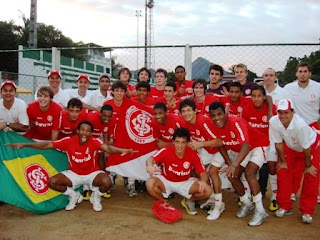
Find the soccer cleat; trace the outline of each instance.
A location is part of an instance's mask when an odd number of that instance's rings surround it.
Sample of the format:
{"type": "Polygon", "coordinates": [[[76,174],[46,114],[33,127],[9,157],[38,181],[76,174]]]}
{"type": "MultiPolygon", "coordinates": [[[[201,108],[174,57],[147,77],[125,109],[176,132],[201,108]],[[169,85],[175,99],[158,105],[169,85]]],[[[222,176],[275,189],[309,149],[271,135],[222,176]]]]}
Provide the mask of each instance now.
{"type": "Polygon", "coordinates": [[[294,213],[290,210],[287,210],[280,208],[275,212],[275,216],[281,218],[288,215],[292,215],[294,213]]]}
{"type": "Polygon", "coordinates": [[[89,201],[90,199],[91,194],[89,190],[84,190],[82,194],[83,198],[83,200],[89,201]]]}
{"type": "Polygon", "coordinates": [[[309,214],[303,214],[302,217],[302,223],[309,224],[313,223],[312,222],[312,216],[309,214]]]}
{"type": "Polygon", "coordinates": [[[102,210],[102,206],[100,200],[101,202],[101,198],[96,192],[92,192],[90,199],[90,201],[93,205],[93,210],[99,212],[97,211],[101,211],[102,210]]]}
{"type": "Polygon", "coordinates": [[[79,203],[83,200],[83,196],[77,191],[74,195],[75,196],[70,196],[69,198],[69,202],[67,206],[66,205],[65,210],[70,211],[68,210],[73,210],[76,206],[79,203]]]}
{"type": "Polygon", "coordinates": [[[242,204],[239,210],[236,215],[239,218],[243,218],[247,216],[250,212],[251,211],[254,209],[254,205],[251,203],[248,205],[247,205],[243,203],[242,204]]]}
{"type": "Polygon", "coordinates": [[[225,209],[225,205],[222,201],[222,203],[218,205],[216,204],[213,210],[207,218],[209,220],[214,220],[218,219],[221,214],[225,209]]]}
{"type": "Polygon", "coordinates": [[[126,191],[130,197],[138,196],[137,195],[137,191],[135,189],[135,184],[131,184],[130,186],[129,184],[126,191]]]}
{"type": "Polygon", "coordinates": [[[107,199],[111,197],[111,196],[110,192],[105,192],[107,193],[103,193],[102,197],[107,199]]]}
{"type": "Polygon", "coordinates": [[[181,202],[181,204],[186,210],[189,215],[197,215],[198,213],[195,208],[195,203],[193,202],[187,202],[185,199],[185,197],[181,202]]]}
{"type": "Polygon", "coordinates": [[[276,200],[272,200],[270,203],[269,209],[271,210],[269,211],[273,211],[273,212],[279,209],[279,208],[278,204],[276,200]]]}
{"type": "Polygon", "coordinates": [[[290,197],[290,198],[294,203],[296,200],[296,196],[293,192],[290,197]]]}
{"type": "Polygon", "coordinates": [[[263,222],[268,216],[267,212],[266,211],[262,212],[257,212],[259,211],[255,210],[253,217],[248,223],[249,226],[260,226],[263,222]]]}
{"type": "Polygon", "coordinates": [[[318,196],[317,199],[317,203],[320,204],[320,196],[318,196]]]}

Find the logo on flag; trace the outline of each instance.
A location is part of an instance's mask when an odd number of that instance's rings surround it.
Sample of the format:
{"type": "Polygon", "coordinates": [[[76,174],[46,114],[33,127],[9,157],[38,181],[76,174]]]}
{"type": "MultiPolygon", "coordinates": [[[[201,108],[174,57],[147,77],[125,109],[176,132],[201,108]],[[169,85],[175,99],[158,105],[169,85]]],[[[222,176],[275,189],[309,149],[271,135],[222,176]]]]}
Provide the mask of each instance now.
{"type": "Polygon", "coordinates": [[[28,184],[32,191],[36,193],[37,194],[41,194],[39,195],[46,194],[49,190],[48,181],[50,177],[48,171],[40,165],[36,164],[32,164],[28,166],[27,166],[25,170],[25,174],[26,180],[28,184]]]}

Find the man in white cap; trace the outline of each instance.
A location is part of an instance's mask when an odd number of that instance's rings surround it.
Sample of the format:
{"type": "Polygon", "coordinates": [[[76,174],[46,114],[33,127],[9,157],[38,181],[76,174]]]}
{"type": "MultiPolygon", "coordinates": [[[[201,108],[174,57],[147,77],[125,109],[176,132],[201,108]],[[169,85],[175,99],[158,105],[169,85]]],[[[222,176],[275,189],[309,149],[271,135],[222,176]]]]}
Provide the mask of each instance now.
{"type": "Polygon", "coordinates": [[[59,104],[62,108],[66,108],[67,104],[69,100],[70,99],[66,93],[60,86],[62,76],[61,75],[60,71],[56,70],[51,70],[48,75],[48,82],[50,87],[53,91],[54,94],[53,101],[59,104]]]}
{"type": "Polygon", "coordinates": [[[18,132],[27,132],[29,124],[29,119],[26,111],[27,105],[24,101],[20,99],[15,97],[17,88],[15,84],[11,81],[4,81],[1,85],[1,93],[2,99],[0,99],[0,130],[6,131],[10,130],[18,132]]]}
{"type": "Polygon", "coordinates": [[[277,112],[278,114],[270,119],[269,132],[270,141],[275,143],[275,147],[279,157],[279,160],[277,164],[278,186],[277,199],[280,207],[276,212],[276,217],[281,217],[292,214],[292,207],[293,201],[289,198],[292,192],[294,172],[295,168],[304,168],[304,179],[303,181],[300,199],[300,209],[302,213],[302,222],[308,224],[312,223],[312,216],[314,212],[317,201],[319,178],[318,167],[319,169],[319,147],[316,133],[299,115],[295,114],[291,101],[287,99],[283,99],[278,102],[277,112]]]}

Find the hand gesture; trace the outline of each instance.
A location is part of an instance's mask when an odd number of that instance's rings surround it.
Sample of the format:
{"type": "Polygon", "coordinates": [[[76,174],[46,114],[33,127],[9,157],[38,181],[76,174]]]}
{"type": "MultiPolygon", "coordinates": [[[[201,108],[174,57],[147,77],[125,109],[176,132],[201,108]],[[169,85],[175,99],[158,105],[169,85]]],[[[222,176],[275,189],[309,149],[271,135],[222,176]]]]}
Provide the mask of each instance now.
{"type": "Polygon", "coordinates": [[[22,143],[8,143],[6,144],[5,145],[5,146],[9,146],[10,147],[14,150],[14,148],[20,149],[24,147],[24,144],[22,143]]]}
{"type": "Polygon", "coordinates": [[[226,173],[226,175],[228,178],[232,178],[236,177],[235,173],[236,167],[233,165],[231,165],[227,167],[219,170],[219,172],[224,173],[226,173]]]}
{"type": "Polygon", "coordinates": [[[315,177],[317,176],[317,170],[312,164],[311,167],[307,168],[305,168],[305,174],[310,174],[315,177]]]}
{"type": "Polygon", "coordinates": [[[139,150],[128,149],[124,149],[122,152],[121,156],[123,156],[129,153],[131,154],[131,156],[135,153],[139,152],[137,151],[139,150]]]}

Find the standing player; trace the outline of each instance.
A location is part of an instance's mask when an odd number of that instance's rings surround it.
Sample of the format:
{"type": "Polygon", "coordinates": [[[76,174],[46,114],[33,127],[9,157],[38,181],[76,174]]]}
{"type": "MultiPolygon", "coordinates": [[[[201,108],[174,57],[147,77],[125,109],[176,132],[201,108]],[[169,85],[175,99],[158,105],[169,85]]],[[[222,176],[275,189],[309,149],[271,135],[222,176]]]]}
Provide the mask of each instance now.
{"type": "Polygon", "coordinates": [[[145,67],[141,68],[138,72],[137,77],[137,82],[144,81],[150,82],[151,77],[151,73],[150,70],[145,67]]]}
{"type": "Polygon", "coordinates": [[[177,97],[181,100],[191,97],[193,93],[192,90],[193,81],[185,79],[186,75],[185,68],[182,66],[180,65],[175,68],[176,87],[177,95],[177,97]]]}
{"type": "MultiPolygon", "coordinates": [[[[60,86],[62,77],[60,71],[56,70],[51,70],[48,75],[48,81],[49,85],[53,92],[53,101],[60,105],[60,107],[65,108],[67,105],[68,101],[70,98],[60,86]]],[[[37,97],[37,93],[35,97],[36,99],[37,97]]]]}
{"type": "Polygon", "coordinates": [[[160,69],[157,69],[154,75],[155,77],[155,83],[156,85],[152,87],[151,88],[149,95],[149,97],[155,98],[155,99],[159,98],[163,98],[164,96],[164,91],[165,85],[167,81],[167,71],[163,69],[159,68],[160,69]]]}
{"type": "Polygon", "coordinates": [[[300,209],[302,213],[302,222],[308,224],[312,223],[312,218],[317,202],[317,198],[319,179],[319,175],[318,171],[319,167],[319,147],[317,137],[317,135],[307,123],[294,112],[292,104],[290,100],[284,99],[279,101],[277,109],[278,115],[271,118],[269,132],[271,141],[275,143],[276,150],[280,159],[277,166],[278,172],[278,188],[277,199],[280,206],[276,213],[277,218],[292,214],[292,201],[290,198],[294,184],[293,180],[294,176],[294,168],[302,166],[299,172],[304,172],[304,178],[302,186],[300,204],[300,209]],[[302,164],[295,164],[295,162],[302,162],[302,164]]]}
{"type": "Polygon", "coordinates": [[[169,113],[179,114],[179,107],[180,99],[175,97],[176,91],[176,84],[172,81],[168,81],[165,85],[164,94],[164,98],[161,98],[157,99],[157,101],[165,103],[167,107],[169,113]]]}
{"type": "Polygon", "coordinates": [[[181,203],[184,208],[186,209],[188,214],[193,215],[197,214],[195,207],[195,201],[207,199],[211,195],[212,191],[211,187],[207,184],[208,180],[208,176],[196,152],[190,149],[187,145],[190,140],[190,136],[188,130],[183,128],[177,128],[173,135],[173,146],[169,146],[162,149],[157,153],[148,159],[146,163],[147,172],[149,173],[151,178],[147,180],[146,186],[148,191],[151,196],[158,200],[168,198],[170,194],[175,192],[184,197],[181,203]],[[161,175],[154,175],[158,171],[154,166],[154,164],[162,164],[163,169],[161,175]],[[191,177],[191,173],[194,168],[199,175],[199,179],[191,177]]]}
{"type": "Polygon", "coordinates": [[[222,66],[214,64],[209,67],[209,85],[206,91],[207,94],[213,94],[224,95],[225,90],[227,89],[228,83],[221,84],[221,82],[223,75],[224,71],[222,67],[222,66]]]}
{"type": "Polygon", "coordinates": [[[141,103],[152,108],[156,102],[157,101],[153,98],[149,97],[150,87],[150,85],[148,81],[141,81],[137,83],[136,88],[137,96],[133,96],[131,99],[133,100],[141,103]]]}
{"type": "Polygon", "coordinates": [[[234,72],[236,77],[236,81],[240,83],[243,97],[244,96],[250,96],[251,94],[251,88],[257,84],[247,80],[248,73],[248,69],[246,65],[241,63],[240,63],[234,66],[234,72]]]}
{"type": "Polygon", "coordinates": [[[98,139],[92,137],[93,125],[87,121],[81,121],[78,126],[78,135],[51,142],[25,143],[17,143],[7,144],[7,146],[15,147],[19,149],[25,147],[30,147],[43,150],[50,149],[57,149],[67,153],[69,164],[69,170],[64,171],[50,178],[48,182],[50,188],[56,191],[60,192],[69,197],[69,203],[65,209],[67,210],[71,210],[75,208],[77,203],[80,203],[83,199],[82,195],[77,191],[74,190],[83,185],[89,185],[93,192],[91,195],[90,201],[93,205],[94,211],[102,211],[102,206],[100,202],[100,198],[103,194],[105,192],[109,190],[111,186],[111,181],[108,175],[104,172],[100,170],[97,164],[97,152],[100,150],[110,154],[115,153],[126,154],[135,152],[131,149],[122,149],[107,145],[98,139]]]}
{"type": "MultiPolygon", "coordinates": [[[[69,97],[70,98],[76,98],[80,99],[83,103],[84,104],[84,108],[88,108],[87,105],[89,103],[91,94],[89,90],[88,89],[90,85],[91,81],[89,76],[85,74],[80,74],[77,78],[77,83],[78,89],[65,89],[64,91],[69,97]]],[[[91,108],[90,110],[92,110],[91,108]]]]}
{"type": "Polygon", "coordinates": [[[118,73],[118,79],[124,82],[127,86],[126,96],[129,98],[133,95],[137,95],[136,94],[135,86],[130,84],[129,83],[131,79],[132,75],[131,71],[127,68],[121,68],[118,73]]]}

